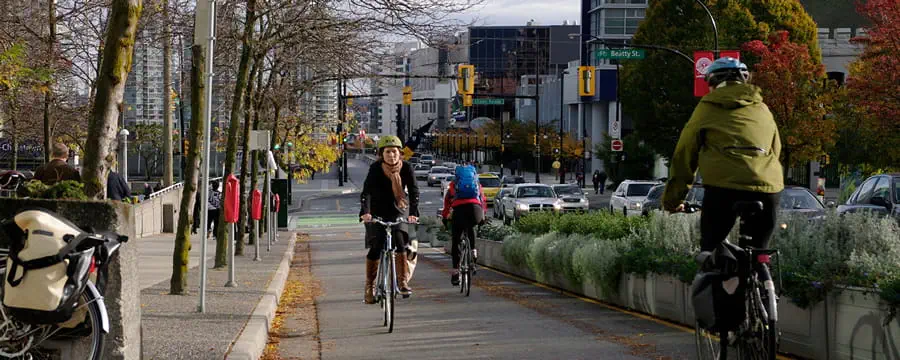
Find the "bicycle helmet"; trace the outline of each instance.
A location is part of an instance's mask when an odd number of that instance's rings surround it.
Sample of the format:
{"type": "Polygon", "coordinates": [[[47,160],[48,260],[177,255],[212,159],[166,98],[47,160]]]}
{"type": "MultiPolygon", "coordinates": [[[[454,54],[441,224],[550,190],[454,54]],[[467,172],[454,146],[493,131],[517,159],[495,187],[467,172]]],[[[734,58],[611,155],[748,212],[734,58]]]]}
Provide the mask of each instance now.
{"type": "Polygon", "coordinates": [[[403,146],[402,141],[396,136],[391,135],[387,135],[380,138],[377,145],[378,151],[386,147],[393,147],[402,148],[403,146]]]}
{"type": "Polygon", "coordinates": [[[711,87],[715,87],[724,82],[729,81],[745,82],[748,81],[750,75],[747,65],[732,57],[723,57],[716,60],[708,67],[704,78],[711,87]]]}

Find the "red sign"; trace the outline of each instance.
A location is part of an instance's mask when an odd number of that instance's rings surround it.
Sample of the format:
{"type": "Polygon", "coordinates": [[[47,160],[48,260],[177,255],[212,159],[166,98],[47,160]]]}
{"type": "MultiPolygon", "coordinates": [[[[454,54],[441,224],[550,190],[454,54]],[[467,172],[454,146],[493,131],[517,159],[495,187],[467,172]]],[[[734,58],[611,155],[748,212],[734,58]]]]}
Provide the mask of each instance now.
{"type": "Polygon", "coordinates": [[[611,150],[614,151],[622,151],[623,149],[623,141],[619,139],[613,139],[611,143],[611,150]]]}
{"type": "Polygon", "coordinates": [[[259,189],[254,189],[251,196],[251,218],[254,220],[262,220],[262,194],[259,189]]]}
{"type": "MultiPolygon", "coordinates": [[[[694,58],[695,63],[694,70],[694,95],[698,97],[704,96],[709,92],[709,88],[704,78],[708,67],[715,61],[714,55],[712,51],[694,51],[694,58]]],[[[736,50],[724,50],[720,52],[720,57],[732,57],[736,59],[740,59],[740,52],[736,50]]]]}
{"type": "Polygon", "coordinates": [[[225,223],[237,223],[239,218],[240,198],[240,194],[239,181],[233,174],[229,174],[226,178],[225,183],[224,203],[225,217],[225,223]]]}

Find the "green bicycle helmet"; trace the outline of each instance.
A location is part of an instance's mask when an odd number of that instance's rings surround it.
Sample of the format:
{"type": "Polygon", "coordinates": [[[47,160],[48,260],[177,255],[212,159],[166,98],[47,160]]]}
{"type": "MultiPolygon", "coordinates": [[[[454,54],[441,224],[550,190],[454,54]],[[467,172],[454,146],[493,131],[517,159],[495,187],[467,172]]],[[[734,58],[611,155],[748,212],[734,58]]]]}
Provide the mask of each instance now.
{"type": "Polygon", "coordinates": [[[396,136],[391,135],[387,135],[380,138],[377,145],[378,151],[386,147],[393,147],[402,148],[403,146],[402,141],[396,136]]]}

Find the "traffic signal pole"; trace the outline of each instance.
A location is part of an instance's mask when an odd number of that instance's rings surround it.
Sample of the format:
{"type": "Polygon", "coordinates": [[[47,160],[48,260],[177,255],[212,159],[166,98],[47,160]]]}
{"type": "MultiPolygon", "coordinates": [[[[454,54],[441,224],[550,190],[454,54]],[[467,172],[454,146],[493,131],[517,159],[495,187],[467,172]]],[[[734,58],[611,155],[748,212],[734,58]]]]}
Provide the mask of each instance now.
{"type": "MultiPolygon", "coordinates": [[[[342,154],[343,182],[347,182],[349,180],[348,161],[346,153],[346,145],[344,142],[344,136],[342,132],[342,154]]],[[[341,114],[340,113],[342,126],[346,121],[347,102],[346,93],[346,80],[341,82],[342,105],[341,114]]]]}
{"type": "Polygon", "coordinates": [[[338,100],[339,122],[337,128],[337,134],[339,138],[339,145],[341,153],[341,158],[338,159],[338,186],[343,188],[344,184],[344,159],[343,161],[344,153],[344,146],[345,148],[343,133],[343,106],[345,99],[343,95],[343,78],[338,81],[337,93],[338,91],[338,100]]]}

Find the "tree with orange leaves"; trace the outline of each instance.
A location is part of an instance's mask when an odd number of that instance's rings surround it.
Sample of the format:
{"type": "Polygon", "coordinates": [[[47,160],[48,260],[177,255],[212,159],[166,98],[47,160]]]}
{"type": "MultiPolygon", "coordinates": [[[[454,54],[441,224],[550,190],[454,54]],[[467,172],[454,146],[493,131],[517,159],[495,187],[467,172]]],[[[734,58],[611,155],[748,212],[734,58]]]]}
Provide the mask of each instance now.
{"type": "Polygon", "coordinates": [[[801,164],[818,158],[826,153],[835,144],[836,126],[833,118],[825,116],[831,112],[837,90],[837,86],[828,82],[823,65],[818,63],[811,57],[807,46],[791,42],[787,31],[779,31],[770,35],[767,43],[757,40],[745,43],[741,48],[759,58],[759,62],[752,67],[752,82],[761,88],[764,101],[770,109],[778,126],[783,146],[782,153],[782,161],[787,167],[801,164]]]}

